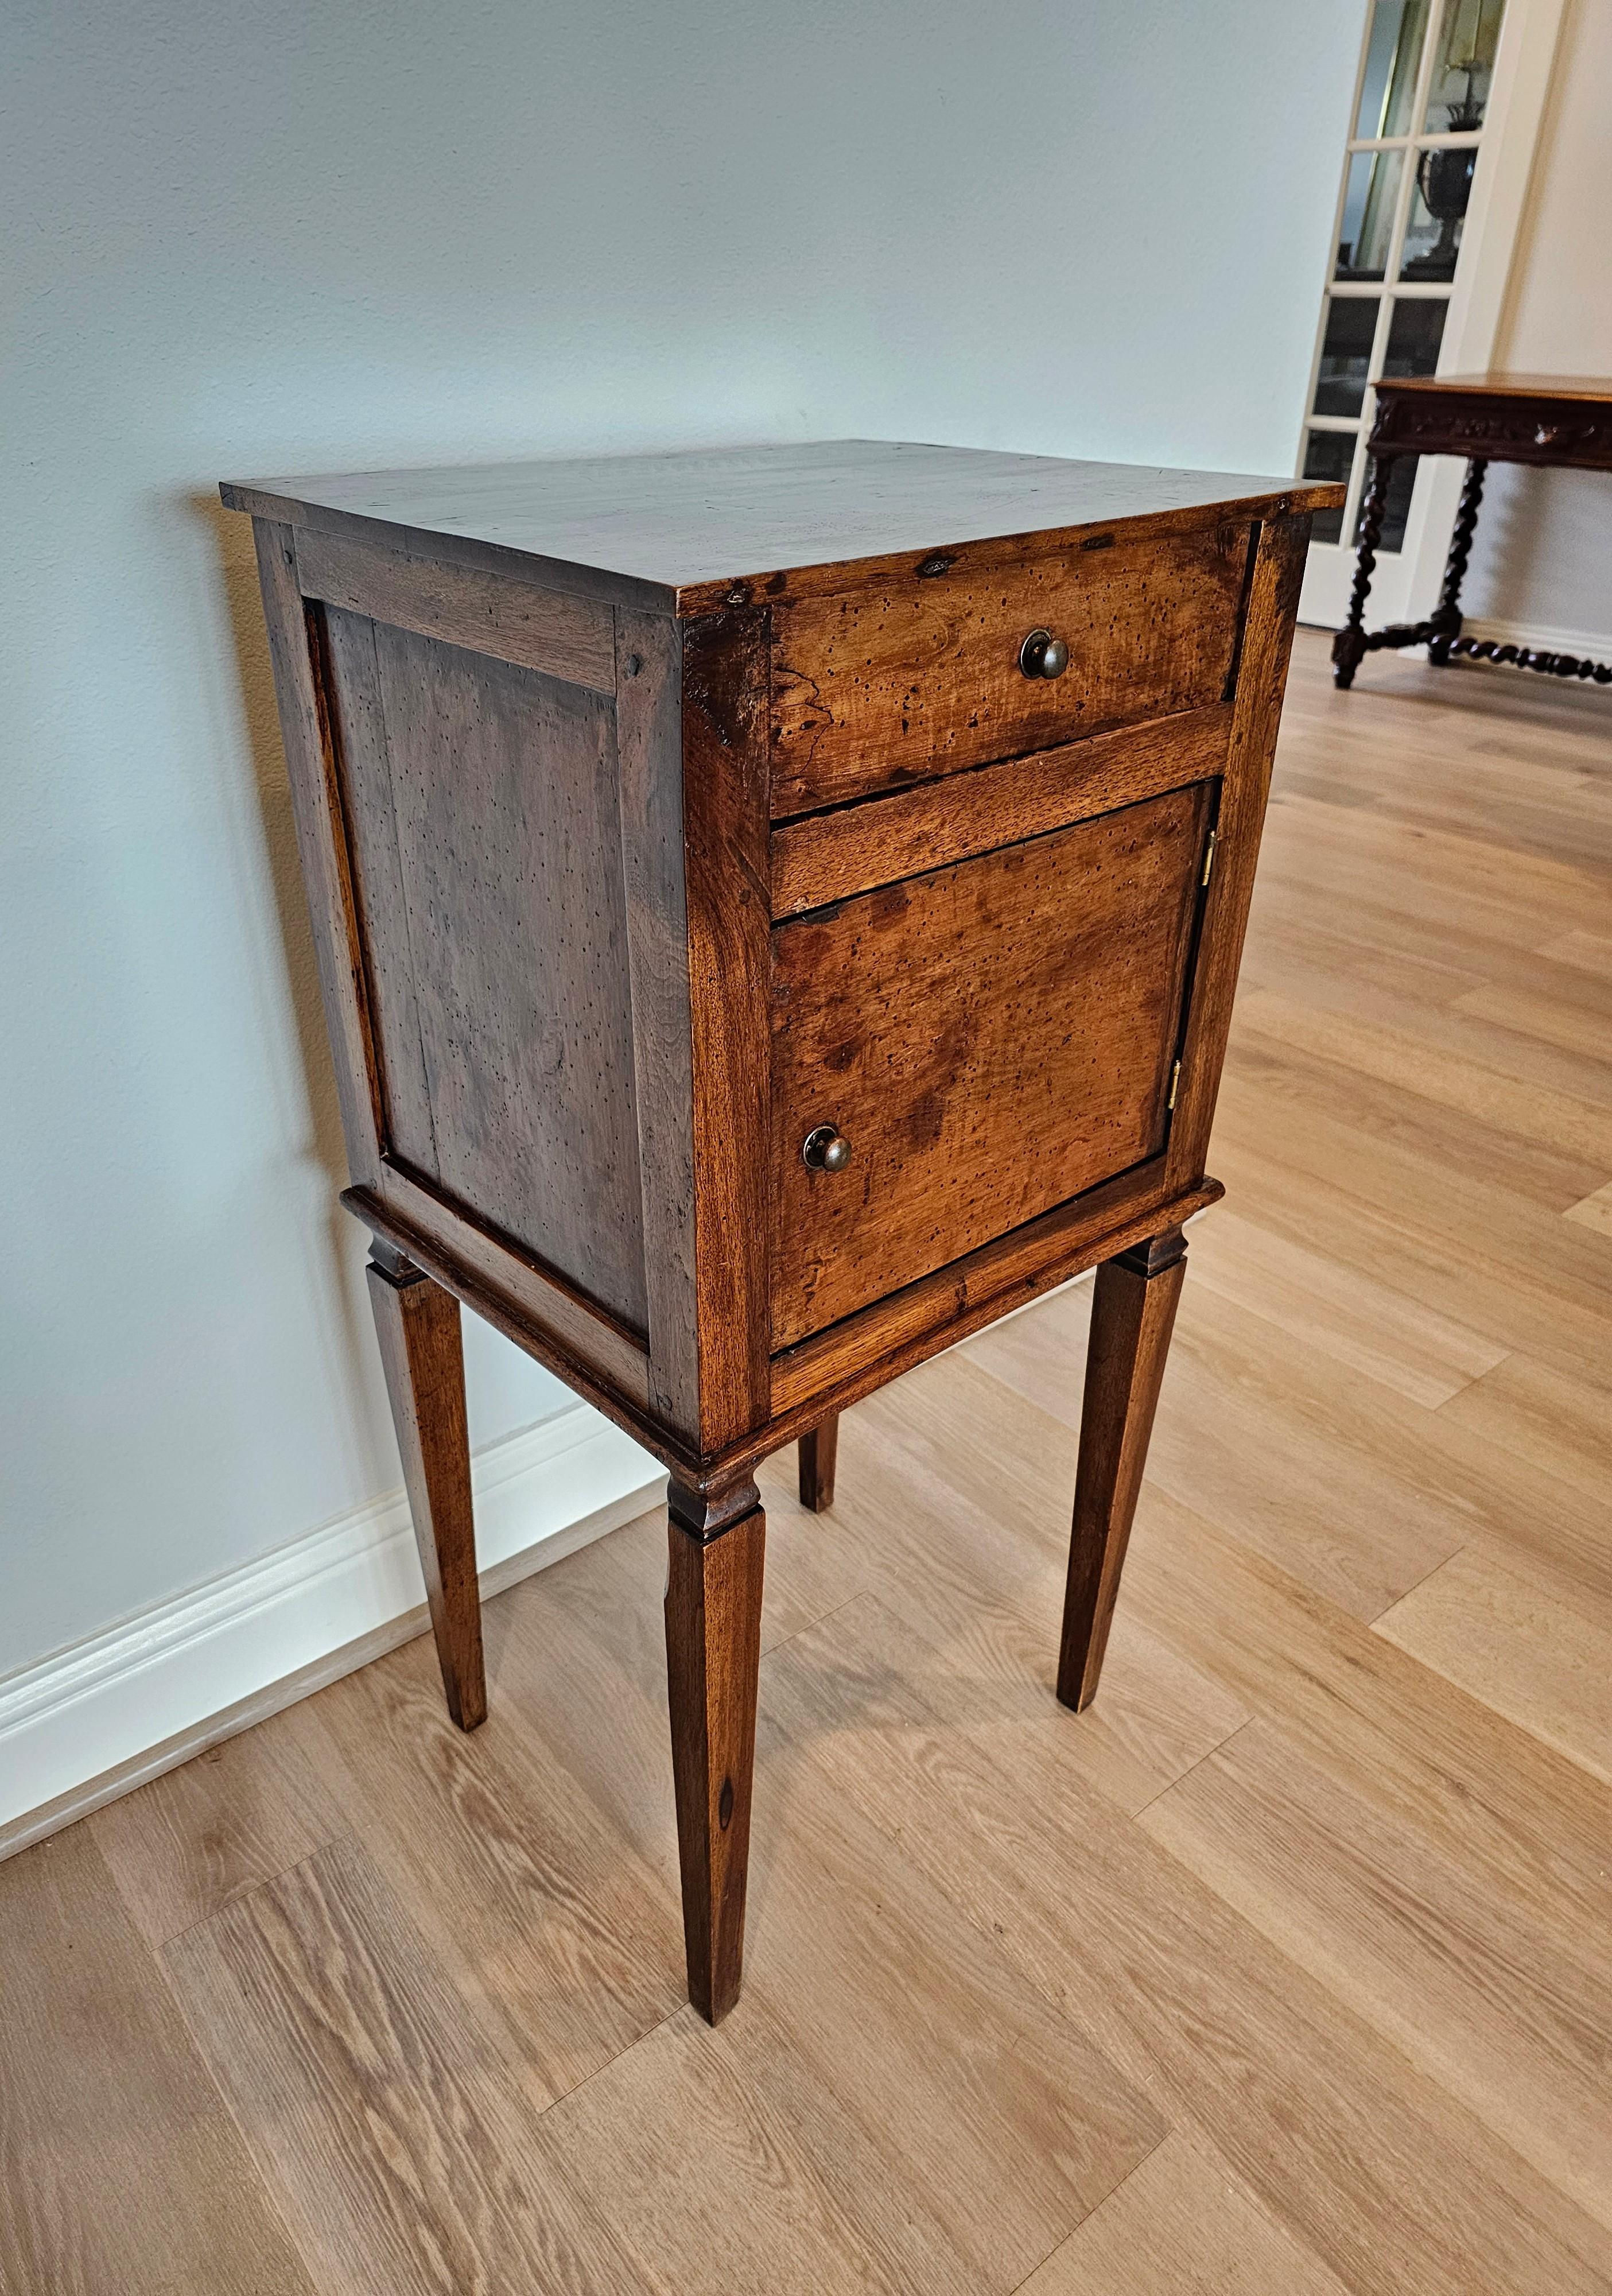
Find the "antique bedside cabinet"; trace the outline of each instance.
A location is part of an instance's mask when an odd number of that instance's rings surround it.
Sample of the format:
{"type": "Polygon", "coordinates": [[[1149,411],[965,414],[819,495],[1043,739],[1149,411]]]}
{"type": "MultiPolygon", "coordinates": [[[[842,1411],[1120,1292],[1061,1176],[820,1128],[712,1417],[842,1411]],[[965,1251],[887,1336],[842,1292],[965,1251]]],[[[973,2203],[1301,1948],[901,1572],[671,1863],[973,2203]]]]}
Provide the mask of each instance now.
{"type": "Polygon", "coordinates": [[[463,1301],[626,1428],[669,1468],[668,1672],[690,1994],[713,2021],[736,1999],[741,1975],[764,1546],[756,1464],[797,1440],[805,1503],[831,1504],[837,1413],[885,1381],[1080,1270],[1098,1266],[1057,1693],[1076,1710],[1094,1694],[1184,1265],[1182,1222],[1220,1193],[1204,1162],[1253,879],[1310,514],[1339,489],[903,444],[844,443],[225,485],[224,500],[251,516],[352,1173],[345,1201],[374,1236],[370,1282],[449,1706],[466,1730],[486,1715],[459,1324],[463,1301]]]}

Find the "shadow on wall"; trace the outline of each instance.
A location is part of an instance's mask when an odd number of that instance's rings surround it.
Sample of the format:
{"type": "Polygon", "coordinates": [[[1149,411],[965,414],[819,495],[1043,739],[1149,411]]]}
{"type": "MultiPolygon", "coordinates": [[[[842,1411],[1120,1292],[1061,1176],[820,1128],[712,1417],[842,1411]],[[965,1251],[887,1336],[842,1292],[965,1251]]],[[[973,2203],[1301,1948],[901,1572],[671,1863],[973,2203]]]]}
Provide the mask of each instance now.
{"type": "Polygon", "coordinates": [[[349,1177],[334,1071],[323,1014],[311,922],[301,876],[292,807],[250,518],[226,510],[214,494],[187,496],[189,507],[207,530],[220,571],[239,685],[241,714],[296,1031],[310,1129],[309,1151],[331,1183],[325,1227],[331,1295],[341,1303],[343,1349],[353,1382],[362,1386],[370,1339],[359,1326],[353,1287],[345,1278],[355,1225],[338,1200],[349,1177]]]}

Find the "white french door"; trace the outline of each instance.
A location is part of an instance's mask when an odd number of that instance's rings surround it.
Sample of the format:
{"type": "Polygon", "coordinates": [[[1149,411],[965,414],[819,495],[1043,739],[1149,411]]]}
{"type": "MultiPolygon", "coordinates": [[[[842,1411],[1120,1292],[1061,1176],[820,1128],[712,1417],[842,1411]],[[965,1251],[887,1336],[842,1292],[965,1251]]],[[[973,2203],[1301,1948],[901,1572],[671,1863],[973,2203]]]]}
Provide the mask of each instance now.
{"type": "MultiPolygon", "coordinates": [[[[1301,476],[1344,480],[1349,492],[1343,512],[1316,521],[1299,612],[1304,620],[1335,625],[1344,620],[1354,566],[1353,539],[1369,460],[1365,453],[1379,377],[1472,372],[1490,365],[1564,0],[1372,0],[1364,33],[1298,463],[1301,476]]],[[[1367,618],[1370,624],[1422,618],[1435,603],[1462,470],[1451,459],[1402,457],[1395,462],[1367,618]]]]}

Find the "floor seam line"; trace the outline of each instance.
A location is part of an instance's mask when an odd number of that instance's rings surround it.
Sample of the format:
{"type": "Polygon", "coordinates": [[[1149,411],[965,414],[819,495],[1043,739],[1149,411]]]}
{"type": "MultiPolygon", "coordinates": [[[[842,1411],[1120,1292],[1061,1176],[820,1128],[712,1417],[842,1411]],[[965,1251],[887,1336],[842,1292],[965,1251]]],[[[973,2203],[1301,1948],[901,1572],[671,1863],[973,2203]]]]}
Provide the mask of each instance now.
{"type": "Polygon", "coordinates": [[[1472,1541],[1465,1540],[1449,1554],[1441,1559],[1384,1606],[1380,1611],[1364,1622],[1369,1631],[1375,1630],[1382,1620],[1451,1562],[1470,1551],[1472,1541]]]}
{"type": "Polygon", "coordinates": [[[262,1876],[249,1888],[232,1895],[213,1909],[148,1949],[160,1960],[172,1947],[243,1905],[250,1903],[258,1893],[299,1870],[325,1850],[341,1844],[350,1845],[367,1857],[368,1853],[356,1833],[349,1829],[332,1834],[272,1874],[262,1876]]]}
{"type": "Polygon", "coordinates": [[[1057,2255],[1127,2187],[1132,2181],[1177,2133],[1174,2127],[1161,2122],[1161,2133],[1142,2156],[1077,2220],[1005,2295],[1015,2296],[1057,2255]]]}
{"type": "Polygon", "coordinates": [[[1261,1717],[1250,1714],[1177,1775],[1170,1781],[1137,1809],[1128,1814],[1133,1823],[1138,1822],[1143,1814],[1191,1775],[1205,1763],[1221,1752],[1261,1717]]]}

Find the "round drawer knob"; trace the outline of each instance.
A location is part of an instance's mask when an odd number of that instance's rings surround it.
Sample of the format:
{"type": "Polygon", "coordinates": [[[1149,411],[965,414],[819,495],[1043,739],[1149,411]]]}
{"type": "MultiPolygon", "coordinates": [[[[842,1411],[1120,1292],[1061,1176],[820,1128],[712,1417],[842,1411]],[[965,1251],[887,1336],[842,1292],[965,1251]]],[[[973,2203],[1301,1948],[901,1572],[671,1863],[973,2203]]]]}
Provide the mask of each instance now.
{"type": "Polygon", "coordinates": [[[1027,677],[1055,678],[1063,673],[1068,663],[1068,644],[1043,627],[1029,632],[1023,641],[1019,654],[1019,668],[1027,677]]]}
{"type": "Polygon", "coordinates": [[[831,1125],[823,1125],[812,1129],[802,1144],[802,1159],[809,1169],[836,1173],[845,1168],[850,1160],[851,1149],[849,1142],[831,1125]]]}

